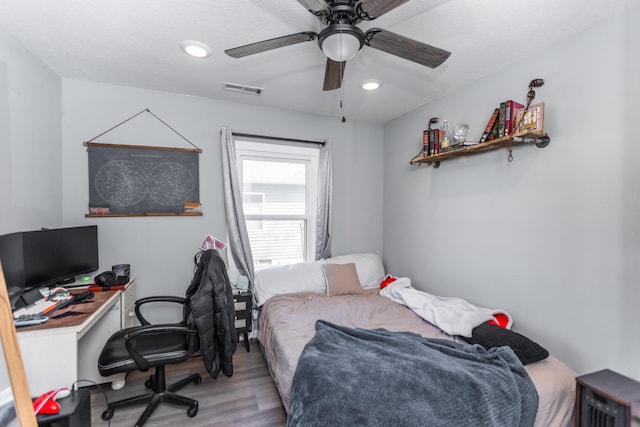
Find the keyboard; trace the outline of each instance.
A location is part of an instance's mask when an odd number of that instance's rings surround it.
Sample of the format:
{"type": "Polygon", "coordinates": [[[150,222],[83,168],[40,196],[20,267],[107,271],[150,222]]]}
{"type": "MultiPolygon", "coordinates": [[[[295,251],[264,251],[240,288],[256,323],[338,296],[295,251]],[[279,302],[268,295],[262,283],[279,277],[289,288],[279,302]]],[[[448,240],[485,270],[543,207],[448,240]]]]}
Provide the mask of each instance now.
{"type": "Polygon", "coordinates": [[[28,315],[24,314],[14,318],[14,325],[17,327],[34,325],[42,323],[48,320],[48,316],[39,314],[28,315]]]}
{"type": "Polygon", "coordinates": [[[14,319],[16,319],[23,315],[26,316],[38,315],[43,316],[57,309],[65,307],[75,301],[72,295],[67,297],[58,299],[51,299],[43,298],[38,300],[34,303],[26,307],[21,308],[13,312],[14,319]]]}

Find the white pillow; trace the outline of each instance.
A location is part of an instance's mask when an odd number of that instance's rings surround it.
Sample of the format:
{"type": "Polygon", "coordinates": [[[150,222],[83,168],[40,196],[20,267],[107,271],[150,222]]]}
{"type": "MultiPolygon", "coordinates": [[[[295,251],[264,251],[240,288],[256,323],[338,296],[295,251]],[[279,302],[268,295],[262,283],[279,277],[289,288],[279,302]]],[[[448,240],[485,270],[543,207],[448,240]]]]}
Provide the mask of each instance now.
{"type": "Polygon", "coordinates": [[[385,277],[385,273],[381,258],[377,254],[369,253],[363,254],[349,254],[325,259],[320,261],[321,263],[342,264],[355,263],[357,275],[363,289],[379,287],[380,283],[385,277]]]}
{"type": "Polygon", "coordinates": [[[322,265],[318,262],[303,262],[298,264],[270,267],[256,270],[254,284],[254,294],[257,306],[263,305],[267,300],[273,296],[281,294],[309,292],[326,293],[326,283],[322,265]]]}

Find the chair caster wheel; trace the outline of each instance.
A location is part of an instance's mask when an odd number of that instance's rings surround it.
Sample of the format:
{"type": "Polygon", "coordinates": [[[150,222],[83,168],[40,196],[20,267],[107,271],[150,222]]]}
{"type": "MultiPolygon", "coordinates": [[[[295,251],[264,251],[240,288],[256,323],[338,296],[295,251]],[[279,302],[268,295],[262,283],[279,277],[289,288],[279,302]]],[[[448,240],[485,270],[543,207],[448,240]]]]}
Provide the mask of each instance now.
{"type": "Polygon", "coordinates": [[[198,376],[194,378],[194,384],[199,385],[202,381],[202,379],[200,375],[198,375],[198,376]]]}
{"type": "Polygon", "coordinates": [[[150,375],[149,379],[146,380],[144,384],[146,388],[152,388],[154,384],[154,375],[150,375]]]}
{"type": "Polygon", "coordinates": [[[111,383],[111,386],[112,390],[119,390],[123,388],[125,386],[126,382],[125,380],[116,380],[111,383]]]}
{"type": "Polygon", "coordinates": [[[196,402],[196,404],[190,407],[187,411],[187,413],[188,417],[192,418],[196,416],[198,411],[198,405],[196,402]]]}
{"type": "Polygon", "coordinates": [[[114,410],[112,409],[106,409],[102,414],[102,419],[106,421],[110,420],[113,416],[114,414],[114,410]]]}

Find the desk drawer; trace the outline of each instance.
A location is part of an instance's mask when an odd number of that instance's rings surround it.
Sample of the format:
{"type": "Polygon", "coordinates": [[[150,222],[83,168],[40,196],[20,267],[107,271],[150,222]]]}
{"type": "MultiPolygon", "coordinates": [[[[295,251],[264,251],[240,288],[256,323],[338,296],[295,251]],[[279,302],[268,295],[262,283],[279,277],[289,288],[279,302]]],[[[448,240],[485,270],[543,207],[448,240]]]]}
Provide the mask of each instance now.
{"type": "Polygon", "coordinates": [[[235,321],[235,326],[236,330],[245,329],[247,328],[248,323],[248,319],[246,318],[237,318],[235,321]]]}
{"type": "Polygon", "coordinates": [[[241,293],[234,295],[235,327],[238,333],[247,333],[251,331],[252,294],[250,292],[241,292],[241,293]]]}
{"type": "Polygon", "coordinates": [[[238,319],[245,318],[249,318],[250,316],[250,312],[248,311],[235,311],[235,318],[238,319]]]}

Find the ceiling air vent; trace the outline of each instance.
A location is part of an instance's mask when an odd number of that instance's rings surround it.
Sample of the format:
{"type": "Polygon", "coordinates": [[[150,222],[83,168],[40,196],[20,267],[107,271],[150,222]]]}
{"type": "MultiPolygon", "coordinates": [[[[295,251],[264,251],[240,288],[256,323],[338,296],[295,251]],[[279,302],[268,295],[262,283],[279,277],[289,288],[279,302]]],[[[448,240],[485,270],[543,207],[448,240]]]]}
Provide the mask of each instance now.
{"type": "Polygon", "coordinates": [[[250,86],[236,83],[223,82],[222,86],[224,90],[232,91],[237,92],[256,95],[261,95],[264,89],[259,87],[250,86]]]}

